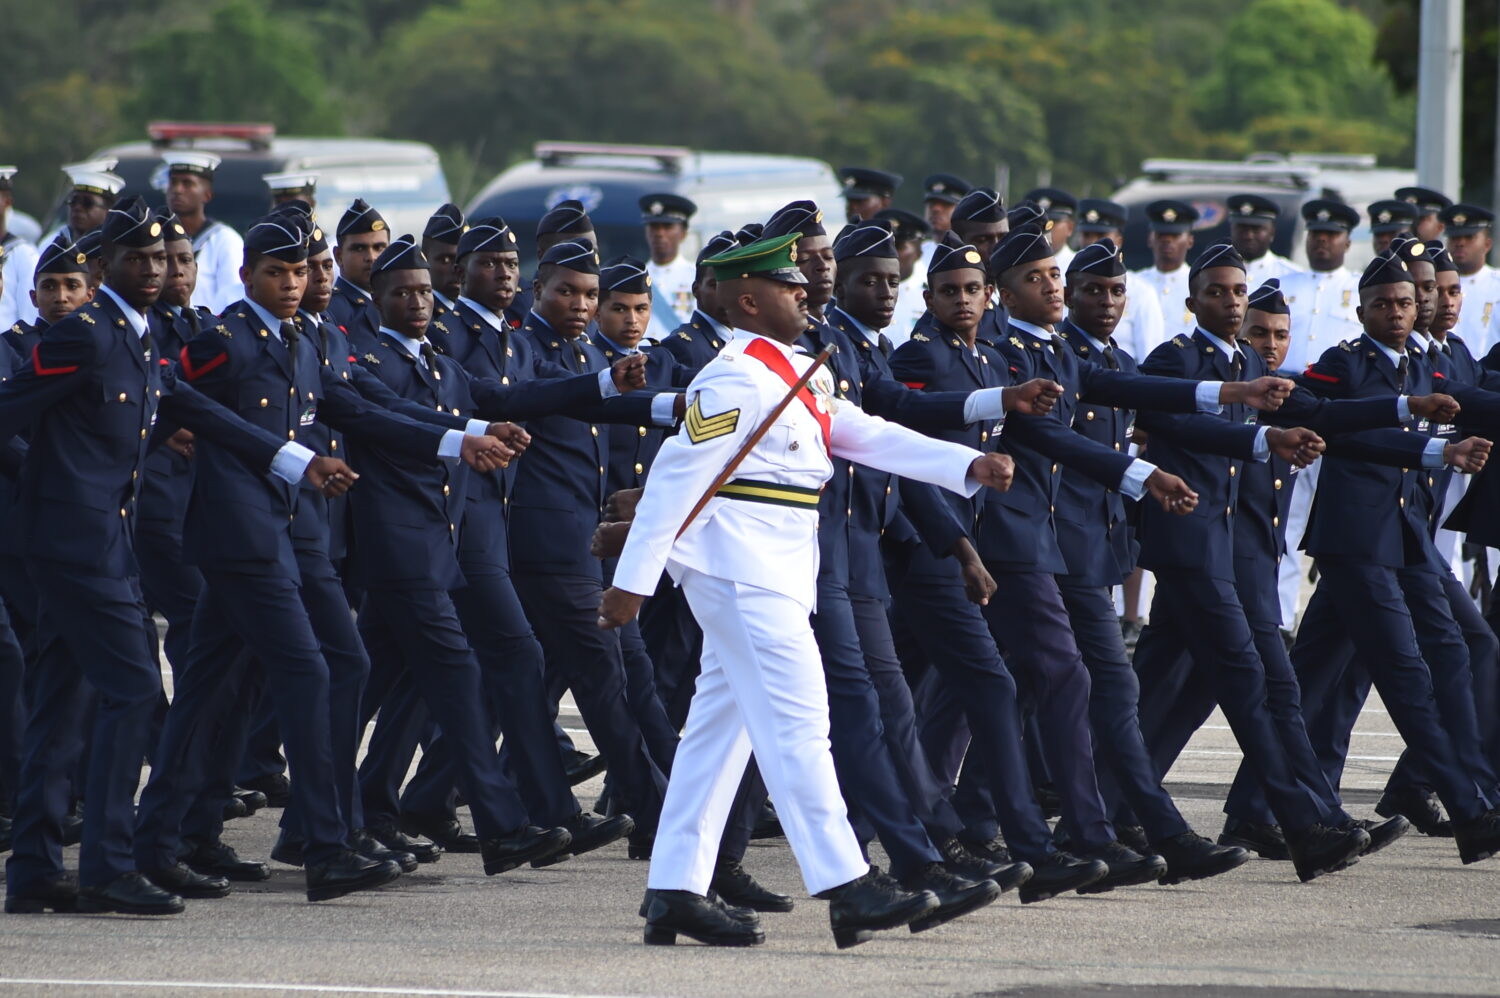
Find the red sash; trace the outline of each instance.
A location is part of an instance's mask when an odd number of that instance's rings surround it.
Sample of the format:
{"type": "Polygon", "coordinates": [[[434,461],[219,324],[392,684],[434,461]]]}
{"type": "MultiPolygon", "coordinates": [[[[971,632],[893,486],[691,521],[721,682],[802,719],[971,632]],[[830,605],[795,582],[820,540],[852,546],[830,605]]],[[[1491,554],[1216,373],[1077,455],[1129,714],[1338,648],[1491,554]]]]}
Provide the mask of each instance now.
{"type": "MultiPolygon", "coordinates": [[[[800,377],[784,354],[764,338],[757,337],[745,348],[744,353],[760,361],[790,386],[795,385],[800,377]]],[[[798,391],[797,397],[819,423],[826,451],[831,454],[831,415],[819,406],[815,396],[807,386],[798,391]]]]}

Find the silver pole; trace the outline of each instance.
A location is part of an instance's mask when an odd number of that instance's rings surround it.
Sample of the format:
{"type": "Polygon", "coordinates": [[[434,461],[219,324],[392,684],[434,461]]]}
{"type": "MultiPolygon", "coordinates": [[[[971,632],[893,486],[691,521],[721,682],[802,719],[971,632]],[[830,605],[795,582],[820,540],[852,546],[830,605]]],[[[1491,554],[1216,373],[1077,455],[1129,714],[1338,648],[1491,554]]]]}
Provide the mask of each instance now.
{"type": "Polygon", "coordinates": [[[1457,200],[1460,196],[1462,30],[1464,0],[1422,0],[1420,34],[1416,164],[1419,184],[1445,193],[1457,200]]]}

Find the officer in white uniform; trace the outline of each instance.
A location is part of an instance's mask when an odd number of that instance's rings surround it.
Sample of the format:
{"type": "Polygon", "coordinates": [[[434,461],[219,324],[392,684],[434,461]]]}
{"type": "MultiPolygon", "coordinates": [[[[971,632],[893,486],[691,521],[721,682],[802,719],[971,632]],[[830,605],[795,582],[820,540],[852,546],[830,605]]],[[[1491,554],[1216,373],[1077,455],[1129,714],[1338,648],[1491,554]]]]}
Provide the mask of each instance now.
{"type": "MultiPolygon", "coordinates": [[[[1162,310],[1155,290],[1132,280],[1128,285],[1125,308],[1113,334],[1116,341],[1125,347],[1133,357],[1144,357],[1165,340],[1162,310]]],[[[1129,211],[1119,203],[1102,199],[1083,199],[1079,202],[1077,220],[1080,249],[1105,238],[1111,239],[1116,247],[1122,246],[1129,211]]]]}
{"type": "Polygon", "coordinates": [[[1260,195],[1246,193],[1229,196],[1226,201],[1230,224],[1230,241],[1246,263],[1248,285],[1254,289],[1272,278],[1280,279],[1299,269],[1286,258],[1275,253],[1272,249],[1280,208],[1276,202],[1260,195]]]}
{"type": "Polygon", "coordinates": [[[29,298],[34,268],[39,257],[39,251],[35,244],[8,230],[8,219],[13,203],[12,178],[17,171],[15,166],[0,166],[0,281],[0,330],[8,329],[19,321],[32,322],[37,313],[29,298]]]}
{"type": "Polygon", "coordinates": [[[166,200],[192,238],[194,254],[198,264],[198,281],[195,291],[195,302],[217,314],[244,296],[245,290],[239,275],[243,262],[243,239],[231,227],[207,216],[205,210],[213,195],[213,175],[222,158],[212,153],[196,149],[171,149],[164,156],[166,200]]]}
{"type": "Polygon", "coordinates": [[[885,332],[893,350],[906,342],[917,322],[927,310],[924,294],[926,290],[925,267],[917,267],[928,257],[930,227],[922,217],[903,209],[887,208],[876,214],[875,220],[889,223],[894,236],[901,277],[894,314],[885,332]]]}
{"type": "Polygon", "coordinates": [[[669,193],[645,195],[638,201],[650,256],[645,268],[651,279],[653,306],[647,337],[660,342],[678,326],[690,320],[695,306],[693,287],[697,269],[692,259],[682,256],[681,248],[688,232],[689,222],[697,210],[696,204],[686,197],[669,193]]]}
{"type": "Polygon", "coordinates": [[[683,528],[694,506],[812,362],[792,347],[808,322],[794,235],[764,239],[705,261],[716,271],[720,296],[739,335],[693,379],[682,432],[666,440],[654,464],[600,612],[600,626],[619,626],[631,619],[666,569],[682,589],[704,633],[702,667],[663,805],[643,904],[647,943],[671,943],[679,933],[717,945],[753,945],[764,940],[757,924],[739,920],[707,898],[721,833],[752,749],[810,893],[831,900],[830,921],[840,947],[864,941],[872,929],[905,925],[937,904],[929,892],[909,893],[871,873],[848,821],[830,750],[826,686],[808,614],[814,609],[819,494],[832,473],[830,454],[969,495],[982,484],[1005,487],[1011,465],[966,447],[933,440],[834,400],[833,377],[825,367],[783,410],[699,515],[683,528]]]}
{"type": "MultiPolygon", "coordinates": [[[[1079,201],[1075,196],[1064,190],[1051,187],[1043,187],[1030,190],[1022,199],[1035,202],[1045,213],[1045,218],[1053,223],[1049,232],[1055,260],[1064,273],[1075,252],[1068,242],[1074,233],[1079,201]]],[[[1017,223],[1012,220],[1011,227],[1015,228],[1017,223]]]]}
{"type": "Polygon", "coordinates": [[[1396,189],[1394,196],[1409,205],[1415,214],[1410,231],[1423,241],[1444,239],[1445,225],[1441,214],[1453,206],[1452,199],[1440,192],[1426,188],[1413,186],[1396,189]]]}
{"type": "Polygon", "coordinates": [[[916,273],[924,276],[923,283],[925,287],[925,274],[938,239],[951,228],[951,219],[956,206],[975,186],[958,175],[944,173],[933,173],[923,179],[924,198],[923,204],[928,233],[922,244],[922,254],[915,269],[916,273]]]}
{"type": "Polygon", "coordinates": [[[1488,265],[1487,260],[1493,245],[1494,214],[1479,205],[1459,203],[1440,214],[1446,230],[1448,248],[1458,268],[1463,292],[1463,304],[1458,324],[1451,332],[1462,339],[1476,358],[1482,358],[1500,338],[1500,279],[1500,272],[1488,265]]]}
{"type": "Polygon", "coordinates": [[[313,217],[316,221],[316,187],[320,174],[312,171],[290,171],[284,172],[263,174],[262,179],[266,184],[269,191],[272,209],[292,200],[305,201],[314,211],[313,217]]]}
{"type": "Polygon", "coordinates": [[[1137,293],[1146,288],[1153,290],[1162,316],[1164,342],[1178,335],[1191,335],[1197,320],[1187,307],[1189,266],[1186,261],[1194,242],[1193,228],[1200,218],[1198,210],[1188,203],[1176,200],[1157,200],[1146,207],[1149,229],[1148,244],[1153,254],[1153,266],[1132,272],[1129,286],[1137,293]]]}
{"type": "Polygon", "coordinates": [[[1388,199],[1372,202],[1367,209],[1371,226],[1372,248],[1376,256],[1385,251],[1396,235],[1402,232],[1412,232],[1418,220],[1418,213],[1415,205],[1404,200],[1388,199]]]}
{"type": "Polygon", "coordinates": [[[49,232],[42,241],[43,246],[60,233],[69,245],[101,227],[106,216],[125,185],[124,179],[112,172],[117,162],[113,157],[65,165],[60,168],[68,177],[72,188],[66,201],[68,223],[49,232]]]}

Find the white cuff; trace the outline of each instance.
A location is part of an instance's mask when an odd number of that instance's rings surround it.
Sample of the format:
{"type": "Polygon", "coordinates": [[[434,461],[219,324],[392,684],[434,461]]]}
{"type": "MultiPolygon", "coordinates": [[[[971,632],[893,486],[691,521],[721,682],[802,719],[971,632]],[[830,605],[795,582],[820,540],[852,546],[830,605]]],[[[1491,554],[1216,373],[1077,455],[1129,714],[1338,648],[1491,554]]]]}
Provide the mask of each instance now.
{"type": "Polygon", "coordinates": [[[675,392],[664,392],[652,397],[650,411],[653,424],[662,427],[672,427],[675,422],[675,404],[679,394],[675,392]]]}
{"type": "Polygon", "coordinates": [[[1252,460],[1263,463],[1268,460],[1270,455],[1270,448],[1268,440],[1269,426],[1260,426],[1257,431],[1252,450],[1252,460]]]}
{"type": "Polygon", "coordinates": [[[1445,465],[1444,456],[1446,441],[1439,437],[1434,437],[1428,441],[1424,449],[1422,457],[1422,468],[1440,468],[1445,465]]]}
{"type": "Polygon", "coordinates": [[[1224,382],[1219,381],[1206,381],[1198,383],[1195,393],[1197,408],[1200,413],[1215,414],[1223,412],[1223,407],[1219,399],[1224,382]]]}
{"type": "Polygon", "coordinates": [[[1405,422],[1412,418],[1412,414],[1410,408],[1410,396],[1402,395],[1397,397],[1396,403],[1397,409],[1397,418],[1398,422],[1405,422]]]}
{"type": "Polygon", "coordinates": [[[458,461],[461,456],[461,450],[464,439],[467,434],[456,429],[449,429],[444,432],[438,448],[437,455],[440,459],[453,463],[458,461]]]}
{"type": "Polygon", "coordinates": [[[600,394],[602,399],[608,399],[619,395],[620,393],[613,380],[612,371],[612,367],[607,367],[599,373],[599,378],[600,394]]]}
{"type": "Polygon", "coordinates": [[[274,457],[270,469],[271,473],[290,484],[297,484],[304,476],[308,467],[316,456],[315,452],[303,445],[290,441],[280,448],[274,457]]]}
{"type": "Polygon", "coordinates": [[[981,421],[990,422],[1003,422],[1005,415],[1003,399],[1003,388],[990,388],[975,391],[969,394],[964,406],[964,422],[970,424],[981,421]]]}
{"type": "Polygon", "coordinates": [[[1137,500],[1141,499],[1146,493],[1145,481],[1158,469],[1154,464],[1137,458],[1127,467],[1119,487],[1119,491],[1130,498],[1137,500]]]}
{"type": "Polygon", "coordinates": [[[464,430],[465,435],[480,436],[486,435],[490,424],[486,421],[477,419],[469,419],[464,430]]]}

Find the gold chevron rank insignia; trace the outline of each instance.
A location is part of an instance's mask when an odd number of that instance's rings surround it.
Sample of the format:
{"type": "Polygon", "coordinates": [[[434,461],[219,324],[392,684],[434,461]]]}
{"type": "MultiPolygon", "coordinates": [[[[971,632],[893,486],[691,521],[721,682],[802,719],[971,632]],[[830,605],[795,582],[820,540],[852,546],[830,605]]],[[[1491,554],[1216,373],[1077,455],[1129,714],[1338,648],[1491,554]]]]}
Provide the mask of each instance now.
{"type": "Polygon", "coordinates": [[[684,425],[691,444],[699,444],[734,432],[737,427],[740,410],[736,408],[713,416],[704,416],[699,402],[696,398],[685,414],[684,425]]]}

